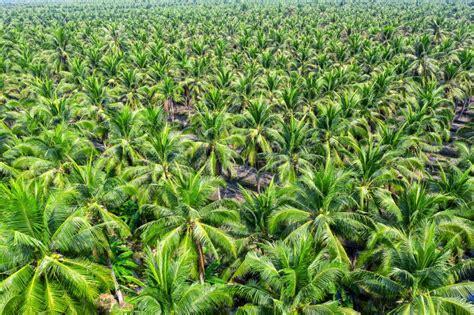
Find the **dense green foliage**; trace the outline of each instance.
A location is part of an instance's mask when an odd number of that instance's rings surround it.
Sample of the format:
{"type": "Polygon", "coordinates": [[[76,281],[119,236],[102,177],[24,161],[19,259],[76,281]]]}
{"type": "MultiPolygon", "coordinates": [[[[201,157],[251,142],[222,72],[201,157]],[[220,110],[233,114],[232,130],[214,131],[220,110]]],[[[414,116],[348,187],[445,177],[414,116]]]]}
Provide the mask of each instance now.
{"type": "Polygon", "coordinates": [[[474,179],[472,140],[474,53],[473,6],[468,4],[338,3],[290,4],[218,3],[211,5],[123,1],[118,3],[92,1],[83,3],[0,5],[0,314],[93,314],[97,313],[188,314],[473,314],[474,179]]]}

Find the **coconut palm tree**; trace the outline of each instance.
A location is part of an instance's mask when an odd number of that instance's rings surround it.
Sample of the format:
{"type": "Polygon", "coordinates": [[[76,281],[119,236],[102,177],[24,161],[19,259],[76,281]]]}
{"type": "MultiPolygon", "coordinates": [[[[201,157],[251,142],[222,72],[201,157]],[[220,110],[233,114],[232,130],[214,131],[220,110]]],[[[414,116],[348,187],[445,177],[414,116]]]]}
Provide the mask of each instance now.
{"type": "Polygon", "coordinates": [[[59,96],[55,96],[50,98],[40,98],[40,102],[31,111],[32,115],[41,121],[42,125],[55,125],[68,122],[76,116],[79,110],[77,105],[78,101],[78,97],[75,98],[71,97],[59,96]]]}
{"type": "Polygon", "coordinates": [[[103,156],[102,163],[105,163],[107,171],[113,171],[117,174],[120,174],[125,167],[132,165],[142,158],[138,146],[142,134],[138,124],[136,122],[137,116],[137,112],[126,106],[118,113],[111,115],[108,139],[105,143],[105,149],[103,156]]]}
{"type": "Polygon", "coordinates": [[[376,194],[390,189],[390,185],[395,185],[406,177],[415,177],[419,174],[414,172],[424,165],[417,159],[405,159],[399,156],[398,151],[392,148],[389,150],[383,145],[377,142],[370,136],[366,141],[358,141],[354,139],[348,142],[353,152],[349,152],[353,170],[357,179],[356,186],[358,204],[360,211],[368,211],[372,208],[374,199],[376,194]]]}
{"type": "Polygon", "coordinates": [[[291,185],[283,187],[276,185],[273,180],[272,180],[266,188],[261,193],[256,193],[250,190],[247,190],[241,187],[241,191],[244,199],[244,201],[240,209],[240,214],[242,222],[247,226],[251,238],[256,241],[271,240],[272,236],[269,231],[269,220],[273,213],[291,206],[296,194],[296,187],[291,185]]]}
{"type": "Polygon", "coordinates": [[[288,116],[292,116],[301,111],[298,110],[302,103],[302,97],[300,96],[300,92],[294,87],[290,87],[285,89],[284,89],[281,94],[282,104],[283,110],[286,114],[288,116]]]}
{"type": "Polygon", "coordinates": [[[338,284],[346,276],[346,269],[342,263],[329,260],[325,251],[316,252],[311,237],[306,236],[294,242],[289,243],[279,242],[262,246],[264,254],[248,253],[244,261],[235,272],[229,285],[233,293],[249,302],[237,310],[237,314],[255,314],[262,313],[285,314],[331,313],[350,314],[351,310],[342,308],[337,301],[329,299],[330,294],[335,294],[338,289],[338,284]],[[250,275],[254,279],[243,280],[250,275]]]}
{"type": "Polygon", "coordinates": [[[182,135],[172,130],[170,126],[165,125],[161,130],[145,137],[139,149],[140,154],[143,158],[139,160],[133,165],[126,168],[122,175],[126,179],[128,179],[130,184],[134,185],[147,192],[148,199],[156,194],[156,189],[159,189],[162,180],[169,180],[179,168],[184,168],[183,157],[182,135]]]}
{"type": "Polygon", "coordinates": [[[192,158],[196,159],[199,167],[203,167],[213,176],[222,176],[224,171],[231,172],[235,159],[239,156],[232,146],[237,145],[242,143],[242,136],[230,132],[232,125],[232,121],[230,116],[225,110],[214,112],[204,110],[203,112],[199,112],[194,116],[193,129],[196,138],[191,140],[187,141],[192,158]]]}
{"type": "Polygon", "coordinates": [[[371,235],[368,247],[369,251],[366,256],[375,256],[385,249],[385,241],[393,243],[399,242],[408,236],[417,235],[422,232],[428,222],[432,222],[436,224],[436,231],[440,234],[439,238],[452,245],[461,257],[464,253],[462,248],[472,243],[472,236],[473,230],[471,226],[471,220],[467,217],[469,216],[463,208],[459,207],[449,207],[453,198],[447,194],[433,193],[428,191],[424,185],[416,182],[411,183],[396,195],[396,197],[386,194],[382,194],[377,197],[379,203],[381,207],[376,230],[377,232],[371,235]],[[458,244],[454,244],[457,240],[458,244]]]}
{"type": "Polygon", "coordinates": [[[152,312],[156,314],[186,314],[211,313],[231,304],[232,300],[225,288],[218,286],[212,286],[208,284],[204,284],[192,283],[192,275],[194,268],[194,259],[193,255],[183,249],[177,252],[168,247],[165,242],[159,242],[153,250],[149,248],[146,252],[145,265],[145,278],[144,282],[140,281],[140,285],[143,289],[134,301],[137,311],[146,312],[152,312]]]}
{"type": "MultiPolygon", "coordinates": [[[[70,186],[74,194],[71,205],[81,214],[93,222],[99,222],[101,225],[101,231],[103,235],[102,245],[106,248],[105,255],[108,266],[112,269],[112,265],[111,258],[113,254],[110,249],[111,237],[116,236],[124,238],[130,235],[130,230],[126,223],[117,215],[110,210],[115,208],[123,202],[130,190],[115,179],[108,178],[102,167],[99,163],[94,164],[91,158],[85,165],[79,165],[71,160],[72,165],[70,186]]],[[[115,291],[120,306],[124,305],[123,295],[116,278],[113,269],[111,275],[113,282],[115,291]]]]}
{"type": "Polygon", "coordinates": [[[111,286],[110,270],[90,259],[93,249],[103,251],[102,237],[99,231],[101,227],[68,206],[68,201],[71,197],[71,191],[44,193],[37,181],[29,183],[22,180],[14,180],[0,184],[0,212],[3,218],[0,227],[0,249],[1,253],[0,264],[1,274],[0,279],[0,310],[6,314],[68,313],[93,314],[95,310],[95,300],[101,292],[108,290],[111,286]]]}
{"type": "Polygon", "coordinates": [[[439,165],[439,178],[431,179],[434,190],[445,195],[451,199],[446,206],[448,208],[454,208],[459,207],[464,208],[468,208],[473,204],[474,186],[474,180],[470,175],[472,168],[468,168],[464,171],[453,165],[446,170],[443,166],[439,165]]]}
{"type": "Polygon", "coordinates": [[[316,241],[328,247],[328,251],[333,255],[332,257],[344,263],[349,263],[350,259],[339,237],[343,236],[348,238],[349,234],[354,241],[361,237],[369,220],[359,213],[351,211],[355,203],[350,193],[351,185],[350,179],[352,174],[346,171],[336,168],[332,159],[328,155],[325,165],[321,166],[313,171],[304,172],[299,182],[300,191],[295,199],[297,206],[284,208],[273,213],[269,222],[270,231],[274,231],[284,223],[288,224],[291,232],[288,236],[289,239],[296,239],[308,233],[314,235],[316,241]]]}
{"type": "Polygon", "coordinates": [[[205,255],[209,254],[218,259],[220,258],[218,248],[224,252],[236,256],[236,248],[232,237],[224,230],[218,227],[231,227],[240,220],[237,212],[231,208],[228,200],[211,201],[211,197],[223,184],[222,179],[202,175],[203,170],[196,172],[191,170],[188,172],[178,169],[176,175],[164,183],[161,193],[162,194],[160,202],[155,204],[148,204],[143,206],[144,210],[153,213],[154,219],[141,226],[143,241],[148,244],[159,239],[173,247],[182,247],[196,257],[201,284],[204,282],[205,260],[205,255]]]}
{"type": "Polygon", "coordinates": [[[395,196],[396,202],[393,198],[392,194],[386,194],[382,193],[378,196],[380,204],[382,208],[382,216],[387,216],[382,221],[386,220],[390,225],[394,226],[408,235],[418,232],[420,228],[423,228],[426,221],[432,219],[440,209],[441,205],[450,199],[446,195],[438,194],[433,194],[426,190],[423,184],[412,182],[409,186],[404,189],[395,196]]]}
{"type": "Polygon", "coordinates": [[[472,292],[474,283],[466,281],[461,281],[472,269],[472,260],[456,263],[450,262],[451,252],[449,248],[440,248],[435,225],[431,224],[426,226],[420,234],[407,237],[399,244],[388,247],[388,253],[383,258],[380,272],[367,271],[363,270],[354,272],[350,280],[364,291],[372,294],[378,300],[383,311],[391,314],[424,313],[445,313],[468,314],[473,312],[473,306],[467,300],[472,292]]]}
{"type": "Polygon", "coordinates": [[[263,166],[264,157],[272,152],[270,136],[273,132],[273,123],[277,121],[277,116],[271,112],[272,108],[260,100],[255,102],[250,102],[249,105],[241,116],[240,121],[241,127],[237,129],[245,138],[245,144],[241,154],[248,162],[250,166],[255,168],[257,172],[257,191],[260,192],[260,171],[263,166]]]}
{"type": "Polygon", "coordinates": [[[278,177],[281,182],[295,182],[297,177],[301,174],[302,170],[309,169],[311,165],[316,158],[315,155],[308,150],[308,145],[310,141],[310,128],[305,119],[299,120],[293,117],[291,117],[288,123],[281,121],[279,124],[279,128],[276,132],[271,132],[271,137],[276,140],[276,150],[269,157],[266,169],[273,169],[277,171],[278,177]]]}
{"type": "Polygon", "coordinates": [[[117,178],[108,177],[104,169],[99,163],[95,163],[91,158],[85,165],[79,165],[75,162],[71,160],[70,188],[74,192],[73,205],[84,215],[88,217],[95,222],[102,222],[107,226],[108,234],[112,234],[112,231],[116,231],[118,235],[125,236],[130,234],[128,226],[124,223],[122,219],[112,212],[111,209],[115,208],[126,199],[128,190],[126,185],[123,185],[121,181],[117,178]]]}
{"type": "Polygon", "coordinates": [[[138,111],[136,115],[136,120],[137,128],[141,129],[143,134],[153,135],[158,132],[160,132],[162,128],[166,125],[166,115],[163,109],[159,107],[157,108],[149,107],[151,108],[144,108],[138,111]]]}
{"type": "Polygon", "coordinates": [[[91,142],[84,138],[81,138],[77,132],[68,128],[65,124],[60,124],[51,130],[44,128],[42,133],[37,136],[33,136],[26,138],[11,150],[11,154],[15,157],[11,166],[21,172],[21,176],[27,179],[37,178],[41,180],[44,189],[48,189],[53,184],[59,188],[63,188],[67,182],[71,159],[80,163],[86,161],[89,156],[93,154],[95,150],[91,142]]]}
{"type": "Polygon", "coordinates": [[[164,110],[171,113],[172,120],[174,117],[175,104],[181,100],[181,94],[182,96],[181,87],[177,85],[173,79],[169,77],[165,77],[160,86],[160,91],[162,95],[163,101],[163,106],[164,110]]]}

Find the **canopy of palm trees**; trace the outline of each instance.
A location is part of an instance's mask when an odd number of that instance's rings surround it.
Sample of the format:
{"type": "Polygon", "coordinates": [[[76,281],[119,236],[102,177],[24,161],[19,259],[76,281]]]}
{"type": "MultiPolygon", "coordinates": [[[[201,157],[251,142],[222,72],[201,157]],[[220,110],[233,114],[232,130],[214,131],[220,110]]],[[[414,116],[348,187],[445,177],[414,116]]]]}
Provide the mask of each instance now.
{"type": "Polygon", "coordinates": [[[9,314],[409,314],[474,314],[474,303],[474,182],[473,149],[474,7],[470,1],[260,0],[96,0],[80,1],[0,0],[0,314],[9,314]]]}

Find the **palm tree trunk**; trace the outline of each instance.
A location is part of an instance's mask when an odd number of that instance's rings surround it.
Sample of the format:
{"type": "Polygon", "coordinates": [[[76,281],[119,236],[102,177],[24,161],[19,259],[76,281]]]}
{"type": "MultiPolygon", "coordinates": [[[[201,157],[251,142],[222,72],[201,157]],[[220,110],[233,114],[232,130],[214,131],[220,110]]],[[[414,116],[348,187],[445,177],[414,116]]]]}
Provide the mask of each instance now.
{"type": "Polygon", "coordinates": [[[198,252],[198,266],[200,281],[202,285],[204,282],[204,277],[205,265],[204,256],[203,252],[202,245],[199,241],[196,241],[196,244],[198,252]]]}
{"type": "Polygon", "coordinates": [[[260,180],[260,176],[258,171],[257,170],[256,176],[257,192],[258,193],[260,194],[261,187],[260,180]]]}
{"type": "Polygon", "coordinates": [[[456,106],[455,111],[455,119],[457,119],[462,116],[464,111],[465,111],[466,107],[467,104],[468,106],[468,101],[463,100],[461,104],[462,104],[461,110],[456,113],[456,110],[458,106],[456,106]]]}
{"type": "Polygon", "coordinates": [[[256,165],[255,163],[256,175],[256,179],[257,193],[260,193],[261,186],[260,183],[260,170],[258,157],[257,155],[256,165]]]}
{"type": "Polygon", "coordinates": [[[107,263],[111,271],[111,276],[113,281],[115,294],[117,298],[120,307],[122,307],[125,305],[122,292],[121,293],[120,287],[118,282],[114,271],[113,268],[112,262],[110,258],[110,250],[111,252],[110,245],[110,241],[108,235],[110,235],[111,231],[107,231],[110,232],[106,234],[107,243],[109,248],[109,251],[107,251],[106,250],[107,259],[107,263]]]}
{"type": "Polygon", "coordinates": [[[174,101],[171,99],[169,99],[170,109],[171,115],[171,119],[173,122],[175,118],[174,111],[174,101]]]}
{"type": "Polygon", "coordinates": [[[108,264],[110,268],[111,272],[112,279],[114,284],[114,290],[120,307],[123,307],[125,303],[124,304],[124,300],[123,295],[120,289],[118,282],[116,278],[115,272],[113,270],[112,264],[110,258],[108,258],[108,264]]]}
{"type": "MultiPolygon", "coordinates": [[[[216,168],[215,172],[216,176],[221,176],[222,174],[222,167],[220,162],[219,159],[216,159],[216,168]]],[[[218,187],[217,194],[218,200],[221,200],[221,191],[220,187],[218,187]]]]}

